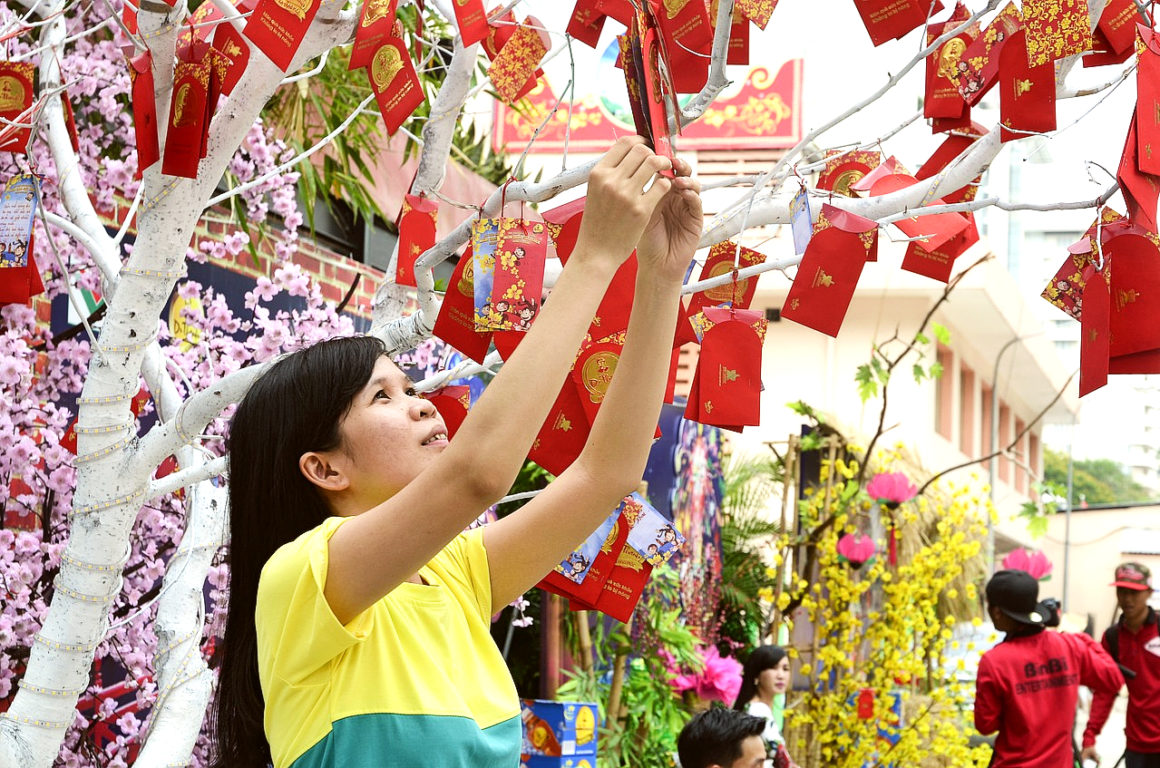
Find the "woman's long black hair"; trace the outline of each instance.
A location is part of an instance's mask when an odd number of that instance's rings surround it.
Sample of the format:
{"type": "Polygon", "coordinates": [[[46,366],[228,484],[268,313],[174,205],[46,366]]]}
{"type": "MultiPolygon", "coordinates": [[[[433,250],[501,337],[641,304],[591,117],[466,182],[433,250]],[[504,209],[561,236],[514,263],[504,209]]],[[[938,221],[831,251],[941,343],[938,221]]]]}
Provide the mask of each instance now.
{"type": "Polygon", "coordinates": [[[733,706],[734,709],[744,711],[756,694],[757,688],[757,679],[764,670],[776,667],[787,655],[787,651],[780,646],[764,645],[755,649],[744,662],[742,676],[742,684],[733,706]]]}
{"type": "Polygon", "coordinates": [[[322,496],[302,474],[297,463],[304,452],[331,450],[339,444],[339,426],[355,395],[366,386],[379,359],[387,353],[382,341],[371,337],[351,337],[321,342],[281,359],[257,379],[239,405],[231,423],[229,442],[229,504],[230,522],[228,607],[217,693],[210,714],[215,751],[211,768],[262,768],[272,761],[263,726],[264,699],[260,688],[254,619],[259,578],[264,564],[278,548],[324,521],[331,514],[322,496]]]}

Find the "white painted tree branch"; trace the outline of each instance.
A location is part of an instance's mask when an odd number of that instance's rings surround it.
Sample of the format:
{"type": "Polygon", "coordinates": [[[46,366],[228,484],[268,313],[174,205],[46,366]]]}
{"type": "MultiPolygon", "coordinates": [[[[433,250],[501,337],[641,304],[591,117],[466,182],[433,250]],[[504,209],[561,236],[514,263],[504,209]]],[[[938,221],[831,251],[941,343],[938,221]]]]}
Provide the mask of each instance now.
{"type": "Polygon", "coordinates": [[[464,106],[480,48],[478,43],[464,49],[457,36],[454,46],[454,52],[444,81],[431,107],[430,115],[422,130],[423,143],[416,176],[411,188],[412,194],[434,193],[440,189],[444,180],[455,127],[464,106]]]}

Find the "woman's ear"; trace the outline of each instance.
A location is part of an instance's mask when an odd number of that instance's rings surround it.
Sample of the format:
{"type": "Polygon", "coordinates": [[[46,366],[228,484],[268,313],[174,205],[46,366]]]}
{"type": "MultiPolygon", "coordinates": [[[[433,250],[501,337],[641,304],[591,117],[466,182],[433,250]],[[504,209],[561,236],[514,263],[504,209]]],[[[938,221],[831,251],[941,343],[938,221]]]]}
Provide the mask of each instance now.
{"type": "Polygon", "coordinates": [[[329,453],[312,451],[302,454],[299,460],[299,468],[305,478],[320,489],[327,491],[338,491],[345,490],[349,484],[349,480],[338,465],[333,460],[329,453]]]}

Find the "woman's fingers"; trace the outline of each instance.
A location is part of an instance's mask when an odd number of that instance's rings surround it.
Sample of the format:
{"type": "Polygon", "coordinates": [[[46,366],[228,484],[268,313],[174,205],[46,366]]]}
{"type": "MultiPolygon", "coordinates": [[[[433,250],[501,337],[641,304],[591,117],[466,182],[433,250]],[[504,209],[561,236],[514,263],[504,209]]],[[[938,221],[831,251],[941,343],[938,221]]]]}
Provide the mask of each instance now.
{"type": "Polygon", "coordinates": [[[597,167],[601,166],[611,168],[617,167],[635,147],[644,145],[645,139],[638,135],[620,137],[597,163],[597,167]]]}
{"type": "Polygon", "coordinates": [[[632,184],[643,193],[647,184],[659,173],[663,171],[668,170],[672,167],[671,161],[667,158],[660,156],[654,154],[645,158],[636,170],[631,177],[632,184]]]}

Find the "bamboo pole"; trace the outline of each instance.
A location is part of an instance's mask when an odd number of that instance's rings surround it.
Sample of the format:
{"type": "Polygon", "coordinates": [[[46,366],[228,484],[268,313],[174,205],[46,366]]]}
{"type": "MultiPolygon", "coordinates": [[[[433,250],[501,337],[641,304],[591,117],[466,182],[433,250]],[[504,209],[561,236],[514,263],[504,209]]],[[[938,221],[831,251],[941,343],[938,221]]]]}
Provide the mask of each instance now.
{"type": "Polygon", "coordinates": [[[591,671],[594,666],[594,652],[589,623],[589,611],[574,611],[573,616],[579,641],[579,662],[582,670],[586,672],[591,671]]]}
{"type": "MultiPolygon", "coordinates": [[[[792,487],[796,496],[797,485],[795,478],[800,441],[799,436],[791,434],[788,439],[786,456],[783,465],[783,489],[780,516],[780,528],[782,535],[786,534],[789,506],[792,502],[790,492],[792,487]]],[[[790,557],[791,549],[787,546],[785,551],[780,553],[780,561],[777,565],[773,620],[767,632],[772,636],[772,642],[777,644],[782,618],[779,603],[783,591],[786,570],[791,560],[796,564],[796,560],[790,557]]]]}

